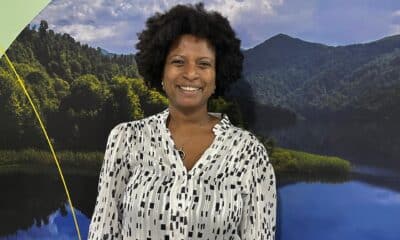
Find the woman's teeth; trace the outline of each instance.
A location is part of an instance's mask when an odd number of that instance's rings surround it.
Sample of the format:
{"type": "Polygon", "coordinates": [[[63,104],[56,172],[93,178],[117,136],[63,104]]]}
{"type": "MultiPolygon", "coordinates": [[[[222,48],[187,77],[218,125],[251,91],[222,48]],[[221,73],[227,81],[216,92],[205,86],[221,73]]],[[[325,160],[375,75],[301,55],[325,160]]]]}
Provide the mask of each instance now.
{"type": "Polygon", "coordinates": [[[200,89],[200,88],[191,87],[179,86],[180,88],[186,91],[196,91],[200,89]]]}

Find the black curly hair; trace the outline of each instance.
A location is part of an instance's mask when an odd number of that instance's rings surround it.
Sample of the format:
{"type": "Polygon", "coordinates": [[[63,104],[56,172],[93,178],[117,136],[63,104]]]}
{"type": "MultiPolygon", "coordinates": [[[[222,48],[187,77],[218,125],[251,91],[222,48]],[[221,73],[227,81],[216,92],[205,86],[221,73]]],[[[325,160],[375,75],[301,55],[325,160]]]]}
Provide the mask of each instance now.
{"type": "Polygon", "coordinates": [[[166,58],[173,42],[184,34],[191,34],[206,39],[211,43],[215,50],[216,58],[216,88],[212,98],[216,98],[224,95],[225,91],[229,89],[230,85],[241,77],[243,61],[243,55],[240,49],[240,45],[241,41],[237,37],[228,20],[219,13],[215,11],[205,11],[204,4],[200,2],[194,5],[189,4],[185,5],[176,5],[164,13],[157,13],[146,21],[146,28],[138,36],[139,42],[135,45],[138,50],[136,54],[136,60],[139,71],[148,87],[155,88],[162,92],[161,82],[166,58]]]}

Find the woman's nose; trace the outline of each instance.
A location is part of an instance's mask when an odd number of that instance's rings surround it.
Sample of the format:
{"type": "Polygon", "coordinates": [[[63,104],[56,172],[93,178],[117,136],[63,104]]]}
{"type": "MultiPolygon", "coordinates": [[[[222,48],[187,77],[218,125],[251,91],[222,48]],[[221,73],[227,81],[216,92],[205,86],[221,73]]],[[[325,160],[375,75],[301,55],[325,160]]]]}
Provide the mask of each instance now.
{"type": "Polygon", "coordinates": [[[195,79],[199,77],[198,70],[196,64],[192,63],[189,63],[185,66],[184,71],[184,77],[190,80],[195,79]]]}

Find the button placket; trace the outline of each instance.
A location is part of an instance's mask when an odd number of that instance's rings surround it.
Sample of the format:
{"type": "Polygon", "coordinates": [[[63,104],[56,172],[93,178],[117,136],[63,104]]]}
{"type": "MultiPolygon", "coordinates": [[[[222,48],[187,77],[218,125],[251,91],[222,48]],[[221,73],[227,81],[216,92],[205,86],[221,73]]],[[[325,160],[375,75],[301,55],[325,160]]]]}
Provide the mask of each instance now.
{"type": "Polygon", "coordinates": [[[177,224],[176,228],[176,232],[178,236],[178,239],[187,239],[188,226],[188,222],[187,199],[187,194],[188,188],[187,173],[185,169],[182,169],[184,170],[179,172],[183,173],[181,175],[176,177],[180,180],[176,181],[177,184],[176,189],[175,195],[176,193],[176,199],[172,200],[176,202],[175,207],[174,211],[176,219],[175,219],[177,224]]]}
{"type": "Polygon", "coordinates": [[[183,235],[184,239],[187,239],[188,229],[188,217],[189,213],[188,208],[189,205],[188,200],[188,194],[189,182],[188,177],[190,173],[185,170],[187,169],[184,169],[183,174],[183,179],[182,177],[183,183],[181,189],[181,195],[182,207],[181,211],[183,219],[182,218],[183,222],[181,222],[182,226],[184,230],[183,232],[184,236],[183,235]]]}

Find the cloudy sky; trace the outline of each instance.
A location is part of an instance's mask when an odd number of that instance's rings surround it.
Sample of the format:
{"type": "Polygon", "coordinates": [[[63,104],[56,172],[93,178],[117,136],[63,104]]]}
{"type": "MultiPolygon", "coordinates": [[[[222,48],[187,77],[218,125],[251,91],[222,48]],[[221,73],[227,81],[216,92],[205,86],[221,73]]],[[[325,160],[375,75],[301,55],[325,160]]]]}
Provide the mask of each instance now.
{"type": "MultiPolygon", "coordinates": [[[[241,40],[243,49],[251,48],[277,34],[282,33],[308,41],[321,43],[334,46],[373,41],[389,35],[400,34],[400,0],[266,0],[204,0],[206,9],[217,10],[227,17],[241,40]]],[[[47,20],[50,28],[58,32],[68,33],[77,40],[95,47],[101,47],[113,53],[135,53],[136,33],[143,31],[145,20],[156,12],[163,12],[178,3],[196,3],[197,1],[184,0],[180,1],[174,0],[54,0],[33,20],[33,24],[39,23],[41,19],[47,20]]]]}

